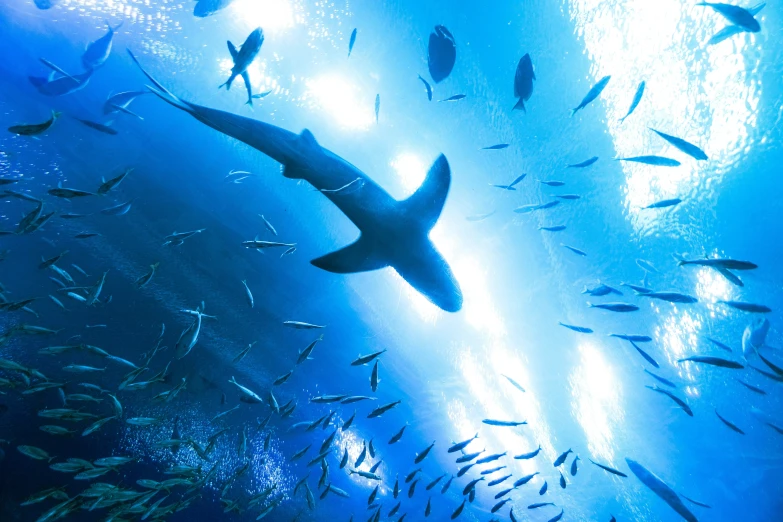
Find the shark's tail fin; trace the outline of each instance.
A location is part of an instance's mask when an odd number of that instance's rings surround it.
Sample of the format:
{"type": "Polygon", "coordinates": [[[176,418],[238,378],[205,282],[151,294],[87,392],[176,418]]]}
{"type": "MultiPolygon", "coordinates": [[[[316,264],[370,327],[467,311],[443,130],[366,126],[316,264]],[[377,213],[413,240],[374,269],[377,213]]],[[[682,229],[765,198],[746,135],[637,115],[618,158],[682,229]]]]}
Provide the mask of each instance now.
{"type": "Polygon", "coordinates": [[[154,87],[147,85],[147,88],[154,94],[163,100],[172,105],[191,114],[193,113],[192,108],[185,102],[172,93],[161,84],[143,68],[135,56],[130,49],[126,49],[131,58],[141,71],[152,83],[154,87]]]}
{"type": "Polygon", "coordinates": [[[420,222],[427,233],[432,229],[439,218],[450,187],[450,168],[446,157],[441,154],[436,160],[427,174],[424,181],[414,194],[401,203],[404,213],[409,216],[415,216],[420,222]]]}

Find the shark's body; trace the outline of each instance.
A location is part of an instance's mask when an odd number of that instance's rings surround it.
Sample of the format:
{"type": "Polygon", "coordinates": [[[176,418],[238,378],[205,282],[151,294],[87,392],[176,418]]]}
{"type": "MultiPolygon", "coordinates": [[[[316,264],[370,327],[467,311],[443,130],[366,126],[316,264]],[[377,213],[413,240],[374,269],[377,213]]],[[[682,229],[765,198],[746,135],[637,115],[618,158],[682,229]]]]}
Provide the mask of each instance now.
{"type": "Polygon", "coordinates": [[[150,89],[165,101],[189,114],[210,127],[247,144],[282,164],[284,177],[305,180],[319,190],[343,212],[360,230],[360,237],[351,245],[311,261],[314,266],[333,273],[351,273],[375,270],[391,266],[412,286],[437,306],[451,312],[461,310],[462,293],[451,269],[429,239],[429,233],[439,217],[450,187],[450,168],[444,155],[439,156],[431,168],[420,188],[406,200],[398,201],[356,167],[318,144],[310,131],[305,130],[299,135],[263,122],[186,102],[173,95],[141,68],[156,87],[150,89]],[[334,191],[358,180],[362,182],[359,190],[334,191]]]}

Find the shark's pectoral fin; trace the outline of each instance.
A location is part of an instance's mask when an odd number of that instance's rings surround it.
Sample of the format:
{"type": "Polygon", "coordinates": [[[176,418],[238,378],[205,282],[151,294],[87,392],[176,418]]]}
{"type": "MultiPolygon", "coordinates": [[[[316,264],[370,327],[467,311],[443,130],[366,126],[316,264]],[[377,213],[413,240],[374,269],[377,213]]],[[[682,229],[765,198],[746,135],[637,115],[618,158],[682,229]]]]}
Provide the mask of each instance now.
{"type": "Polygon", "coordinates": [[[234,62],[236,62],[237,56],[238,56],[238,52],[236,48],[232,42],[231,41],[227,41],[227,46],[230,53],[234,62]]]}
{"type": "Polygon", "coordinates": [[[435,225],[442,211],[450,186],[450,168],[446,157],[441,154],[430,169],[424,181],[414,194],[400,204],[404,212],[410,216],[414,216],[423,225],[424,229],[428,231],[435,225]]]}
{"type": "Polygon", "coordinates": [[[354,243],[336,251],[311,261],[312,265],[329,272],[342,274],[371,271],[383,268],[389,265],[388,261],[377,255],[377,249],[373,242],[364,236],[360,236],[354,243]]]}

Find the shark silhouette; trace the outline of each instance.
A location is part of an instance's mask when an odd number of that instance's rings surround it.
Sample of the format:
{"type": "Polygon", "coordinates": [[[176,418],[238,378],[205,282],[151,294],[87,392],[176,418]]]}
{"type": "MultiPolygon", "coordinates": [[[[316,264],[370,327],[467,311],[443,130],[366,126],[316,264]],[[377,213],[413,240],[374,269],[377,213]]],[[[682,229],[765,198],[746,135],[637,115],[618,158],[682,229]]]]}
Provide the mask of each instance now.
{"type": "Polygon", "coordinates": [[[193,104],[178,98],[145,71],[129,49],[131,57],[154,86],[146,86],[157,96],[212,128],[247,144],[282,164],[284,177],[305,180],[331,200],[360,230],[360,236],[354,243],[311,261],[314,266],[330,272],[343,274],[369,271],[391,267],[414,288],[434,304],[446,311],[455,312],[461,309],[463,300],[460,288],[449,266],[430,240],[429,233],[439,218],[449,190],[451,177],[449,164],[443,154],[437,158],[420,187],[406,200],[398,201],[356,167],[318,144],[311,132],[305,128],[299,135],[276,126],[230,113],[193,104]],[[360,187],[354,190],[340,190],[354,184],[360,187]]]}

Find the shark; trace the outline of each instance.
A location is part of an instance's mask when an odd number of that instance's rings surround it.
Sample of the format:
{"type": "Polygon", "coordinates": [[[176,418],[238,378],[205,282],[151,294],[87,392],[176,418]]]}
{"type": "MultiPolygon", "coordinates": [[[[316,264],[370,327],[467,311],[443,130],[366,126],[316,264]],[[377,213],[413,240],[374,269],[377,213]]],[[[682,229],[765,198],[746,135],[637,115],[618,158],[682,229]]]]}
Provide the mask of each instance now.
{"type": "Polygon", "coordinates": [[[419,188],[405,200],[397,200],[359,169],[331,151],[319,145],[312,133],[306,129],[298,134],[265,122],[188,102],[174,95],[145,70],[129,49],[128,54],[151,83],[147,88],[164,101],[217,131],[245,143],[281,164],[283,177],[307,181],[331,201],[360,231],[359,237],[350,245],[310,261],[313,266],[332,273],[345,274],[372,271],[391,267],[409,284],[432,303],[447,312],[457,312],[462,308],[463,296],[458,282],[449,265],[428,237],[440,216],[450,188],[451,174],[449,163],[443,154],[436,159],[419,188]],[[362,182],[359,189],[348,191],[333,189],[348,185],[358,179],[362,182]]]}

